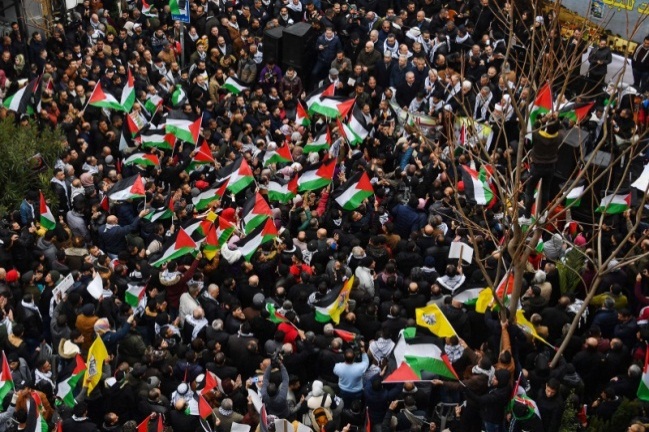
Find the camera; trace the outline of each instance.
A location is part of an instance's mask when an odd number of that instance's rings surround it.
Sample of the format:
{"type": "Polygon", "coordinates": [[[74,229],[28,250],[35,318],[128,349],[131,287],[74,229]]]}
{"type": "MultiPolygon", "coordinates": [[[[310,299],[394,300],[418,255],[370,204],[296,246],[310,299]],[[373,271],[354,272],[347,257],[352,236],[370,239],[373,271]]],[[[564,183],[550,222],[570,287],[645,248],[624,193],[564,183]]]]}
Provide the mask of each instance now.
{"type": "Polygon", "coordinates": [[[279,367],[279,363],[283,360],[283,356],[280,348],[278,350],[274,352],[271,356],[271,367],[276,368],[274,367],[279,367]]]}

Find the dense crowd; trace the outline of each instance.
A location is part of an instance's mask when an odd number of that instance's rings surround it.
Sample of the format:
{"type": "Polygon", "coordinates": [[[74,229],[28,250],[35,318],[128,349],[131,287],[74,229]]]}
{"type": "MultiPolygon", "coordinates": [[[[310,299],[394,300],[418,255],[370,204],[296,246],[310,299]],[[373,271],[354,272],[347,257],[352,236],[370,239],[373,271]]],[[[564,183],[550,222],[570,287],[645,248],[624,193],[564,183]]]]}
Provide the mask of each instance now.
{"type": "Polygon", "coordinates": [[[473,300],[490,284],[508,283],[512,258],[504,244],[515,218],[527,227],[544,218],[562,139],[572,127],[583,127],[586,149],[603,139],[612,155],[633,148],[615,177],[628,188],[644,166],[643,151],[635,138],[646,129],[644,92],[649,84],[649,36],[630,56],[636,92],[625,99],[604,85],[612,55],[605,39],[587,42],[578,28],[564,39],[554,12],[533,16],[531,3],[490,0],[364,0],[348,1],[290,0],[191,1],[189,25],[171,19],[181,2],[86,0],[68,13],[69,23],[55,25],[49,34],[24,34],[16,23],[3,39],[0,61],[0,96],[6,101],[1,116],[60,130],[65,138],[50,183],[54,198],[48,205],[34,188],[14,211],[4,216],[0,230],[0,342],[4,357],[0,385],[0,431],[60,429],[64,432],[154,430],[240,432],[291,427],[297,432],[369,431],[555,431],[584,429],[589,422],[610,422],[625,399],[635,402],[636,416],[626,424],[632,432],[644,432],[649,415],[643,415],[649,388],[641,381],[649,340],[649,239],[642,239],[649,222],[634,223],[639,205],[605,218],[602,225],[581,219],[542,232],[543,247],[531,254],[522,282],[520,307],[533,332],[491,304],[481,309],[473,300]],[[505,172],[519,145],[527,151],[522,202],[477,202],[465,172],[505,172]],[[519,108],[524,114],[547,78],[540,71],[552,70],[555,93],[567,82],[566,100],[592,103],[586,116],[544,115],[527,141],[520,142],[519,108]],[[304,68],[290,67],[262,50],[265,30],[308,22],[316,33],[304,68]],[[309,125],[301,117],[311,95],[325,90],[337,101],[355,98],[353,113],[368,132],[356,143],[341,123],[311,112],[309,125]],[[197,142],[152,143],[151,133],[173,109],[190,119],[203,118],[197,142]],[[315,165],[336,164],[328,185],[282,200],[269,199],[272,183],[285,185],[315,165]],[[206,221],[234,227],[215,251],[200,243],[165,260],[187,232],[206,221]],[[255,181],[200,206],[202,195],[244,164],[255,181]],[[454,148],[462,117],[490,129],[488,156],[481,145],[454,148]],[[434,344],[458,379],[402,354],[417,343],[434,344]],[[98,87],[119,101],[131,78],[137,98],[129,113],[92,104],[98,87]],[[243,251],[258,204],[270,208],[262,227],[274,233],[249,254],[243,251]],[[440,309],[455,333],[441,337],[416,318],[418,309],[433,305],[440,309]],[[371,186],[368,196],[347,208],[336,192],[362,173],[371,186]],[[551,362],[595,279],[600,286],[558,362],[551,362]],[[609,257],[616,251],[618,258],[638,257],[623,268],[614,259],[601,279],[593,256],[609,257]],[[454,241],[476,248],[472,261],[449,258],[454,241]],[[140,192],[118,199],[115,190],[134,180],[143,182],[140,192]],[[9,99],[30,85],[30,109],[9,99]],[[408,363],[415,375],[399,380],[400,360],[408,363]],[[264,163],[286,145],[291,158],[264,163]],[[587,77],[579,75],[583,55],[590,43],[587,77]],[[567,289],[566,267],[582,276],[567,289]],[[306,149],[325,132],[328,139],[315,151],[306,149]],[[537,211],[534,194],[538,179],[542,179],[537,211]],[[232,91],[225,82],[234,78],[242,91],[232,91]],[[196,163],[203,148],[210,163],[196,163]],[[145,154],[135,163],[124,163],[138,153],[145,154]]]}

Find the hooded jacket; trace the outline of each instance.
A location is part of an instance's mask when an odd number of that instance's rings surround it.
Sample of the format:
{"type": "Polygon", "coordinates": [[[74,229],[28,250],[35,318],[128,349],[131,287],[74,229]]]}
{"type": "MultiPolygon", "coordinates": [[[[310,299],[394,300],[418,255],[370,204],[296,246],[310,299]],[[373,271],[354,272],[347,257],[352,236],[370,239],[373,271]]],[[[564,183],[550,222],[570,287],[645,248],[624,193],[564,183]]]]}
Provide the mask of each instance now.
{"type": "Polygon", "coordinates": [[[495,372],[495,376],[498,382],[496,387],[489,390],[489,392],[481,396],[476,395],[472,390],[467,387],[465,391],[468,398],[479,404],[480,408],[480,415],[484,422],[500,424],[504,421],[505,409],[511,397],[511,388],[509,384],[510,378],[510,373],[506,370],[502,369],[495,372]]]}

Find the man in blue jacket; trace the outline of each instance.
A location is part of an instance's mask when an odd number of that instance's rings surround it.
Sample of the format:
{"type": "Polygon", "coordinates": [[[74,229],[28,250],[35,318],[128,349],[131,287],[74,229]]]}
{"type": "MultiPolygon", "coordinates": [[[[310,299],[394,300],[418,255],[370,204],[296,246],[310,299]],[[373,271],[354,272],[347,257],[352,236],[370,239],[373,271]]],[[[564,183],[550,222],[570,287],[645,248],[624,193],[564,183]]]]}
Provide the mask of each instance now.
{"type": "Polygon", "coordinates": [[[317,38],[316,45],[316,49],[318,54],[316,63],[312,71],[312,82],[315,83],[319,82],[323,77],[326,71],[328,71],[332,62],[335,58],[337,52],[343,49],[342,44],[338,36],[334,33],[333,28],[327,27],[324,33],[317,38]]]}
{"type": "Polygon", "coordinates": [[[144,209],[139,214],[137,218],[135,218],[131,224],[123,227],[118,224],[118,218],[113,215],[108,216],[106,220],[106,224],[100,226],[98,234],[99,235],[100,247],[104,252],[114,260],[119,252],[127,249],[126,236],[127,235],[137,230],[139,226],[140,218],[144,216],[148,213],[148,210],[144,209]]]}

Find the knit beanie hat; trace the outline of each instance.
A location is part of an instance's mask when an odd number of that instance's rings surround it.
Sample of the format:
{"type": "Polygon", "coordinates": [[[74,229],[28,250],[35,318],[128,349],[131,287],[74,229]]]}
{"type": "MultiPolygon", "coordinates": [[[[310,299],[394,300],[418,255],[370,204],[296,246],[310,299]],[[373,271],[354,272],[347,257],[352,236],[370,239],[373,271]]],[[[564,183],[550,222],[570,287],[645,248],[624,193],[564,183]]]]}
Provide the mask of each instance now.
{"type": "Polygon", "coordinates": [[[107,318],[100,318],[95,322],[94,326],[94,330],[97,334],[101,335],[109,331],[110,331],[110,324],[107,318]]]}

